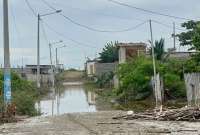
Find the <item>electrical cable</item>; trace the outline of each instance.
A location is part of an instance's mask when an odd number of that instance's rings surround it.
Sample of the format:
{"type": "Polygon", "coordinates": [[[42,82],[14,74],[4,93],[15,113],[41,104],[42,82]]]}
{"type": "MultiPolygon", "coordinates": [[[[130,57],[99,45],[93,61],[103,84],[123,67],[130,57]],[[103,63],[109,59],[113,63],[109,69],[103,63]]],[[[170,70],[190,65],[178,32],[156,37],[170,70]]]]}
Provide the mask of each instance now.
{"type": "Polygon", "coordinates": [[[145,9],[141,8],[131,5],[121,2],[113,0],[106,0],[108,1],[122,6],[134,9],[149,13],[153,14],[167,17],[181,20],[189,20],[187,21],[193,20],[188,18],[182,17],[180,17],[172,15],[162,13],[158,12],[145,9]]]}
{"type": "Polygon", "coordinates": [[[33,14],[33,15],[37,17],[37,13],[35,11],[32,7],[28,0],[25,0],[26,3],[28,7],[31,11],[33,14]]]}
{"type": "MultiPolygon", "coordinates": [[[[74,24],[78,26],[82,27],[91,31],[107,33],[117,33],[131,31],[136,29],[146,23],[148,21],[145,21],[135,26],[121,30],[104,30],[93,28],[87,25],[83,24],[80,23],[67,16],[62,13],[59,14],[65,18],[65,19],[74,24]]],[[[44,3],[50,8],[55,11],[57,11],[57,9],[52,6],[45,0],[40,0],[44,3]]]]}
{"type": "MultiPolygon", "coordinates": [[[[152,20],[152,22],[159,24],[168,28],[172,28],[173,27],[169,25],[161,22],[160,21],[152,20]]],[[[174,29],[182,31],[187,31],[185,29],[177,28],[177,27],[174,29]]]]}

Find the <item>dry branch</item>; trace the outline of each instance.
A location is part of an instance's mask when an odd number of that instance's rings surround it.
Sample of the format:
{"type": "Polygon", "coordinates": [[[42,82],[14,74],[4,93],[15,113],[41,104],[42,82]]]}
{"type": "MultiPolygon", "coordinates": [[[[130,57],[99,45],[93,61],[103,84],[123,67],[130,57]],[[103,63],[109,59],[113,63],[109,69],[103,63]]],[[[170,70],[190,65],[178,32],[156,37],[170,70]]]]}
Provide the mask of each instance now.
{"type": "Polygon", "coordinates": [[[154,110],[150,112],[150,111],[142,113],[134,113],[130,115],[126,115],[113,117],[113,119],[128,119],[126,120],[137,119],[153,120],[168,121],[200,121],[200,108],[183,107],[185,108],[175,109],[162,109],[165,111],[159,112],[161,111],[154,110]]]}

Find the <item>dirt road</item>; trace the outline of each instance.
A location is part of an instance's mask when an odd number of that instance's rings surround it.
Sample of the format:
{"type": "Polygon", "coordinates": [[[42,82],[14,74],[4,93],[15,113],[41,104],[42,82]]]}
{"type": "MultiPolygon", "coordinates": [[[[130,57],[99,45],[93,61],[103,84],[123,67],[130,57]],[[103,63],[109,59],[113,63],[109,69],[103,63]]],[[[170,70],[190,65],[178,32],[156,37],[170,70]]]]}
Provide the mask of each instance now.
{"type": "Polygon", "coordinates": [[[67,114],[59,116],[49,117],[38,117],[27,119],[18,123],[6,124],[0,126],[0,135],[147,135],[166,135],[170,134],[175,135],[196,135],[200,134],[200,123],[178,122],[163,122],[155,121],[133,120],[126,121],[124,120],[114,120],[110,118],[123,112],[111,111],[113,112],[107,112],[87,113],[67,114]]]}

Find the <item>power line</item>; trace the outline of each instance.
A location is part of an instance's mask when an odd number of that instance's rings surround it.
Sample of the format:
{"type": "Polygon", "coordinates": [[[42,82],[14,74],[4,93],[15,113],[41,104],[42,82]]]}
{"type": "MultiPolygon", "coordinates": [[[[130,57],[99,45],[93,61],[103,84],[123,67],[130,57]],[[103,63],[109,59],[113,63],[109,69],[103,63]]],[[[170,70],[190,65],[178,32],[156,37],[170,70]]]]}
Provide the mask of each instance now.
{"type": "Polygon", "coordinates": [[[98,15],[108,17],[117,18],[121,20],[126,20],[127,22],[127,19],[130,23],[130,20],[134,20],[142,22],[146,21],[140,18],[132,17],[132,16],[127,18],[127,17],[111,14],[102,12],[94,12],[96,11],[91,12],[91,10],[84,9],[76,7],[68,6],[69,5],[64,5],[65,10],[66,8],[70,10],[71,12],[71,9],[77,11],[78,10],[80,12],[85,12],[86,13],[98,15]]]}
{"type": "MultiPolygon", "coordinates": [[[[121,30],[102,30],[94,28],[91,27],[84,24],[82,24],[76,21],[65,15],[61,13],[59,14],[62,16],[67,20],[72,23],[76,25],[87,29],[91,31],[100,32],[110,33],[114,33],[125,32],[134,30],[146,23],[148,21],[145,21],[135,26],[121,30]]],[[[47,6],[53,10],[57,11],[57,9],[50,5],[46,0],[42,0],[42,2],[46,4],[47,6]]]]}
{"type": "Polygon", "coordinates": [[[42,24],[41,27],[42,25],[42,30],[44,38],[45,39],[47,44],[49,44],[49,40],[48,40],[47,36],[43,22],[42,20],[42,24]]]}
{"type": "MultiPolygon", "coordinates": [[[[156,23],[171,29],[174,27],[169,25],[156,20],[152,20],[152,22],[156,23]]],[[[178,27],[174,28],[181,31],[185,31],[185,29],[177,28],[178,27]]]]}
{"type": "MultiPolygon", "coordinates": [[[[66,37],[64,34],[60,33],[53,28],[45,22],[44,21],[43,19],[42,21],[47,27],[49,29],[55,33],[56,34],[67,39],[68,40],[69,40],[75,43],[79,46],[83,46],[82,47],[84,46],[80,45],[81,44],[86,45],[84,47],[87,47],[99,49],[99,48],[85,44],[86,43],[82,43],[73,39],[66,37]]],[[[29,8],[35,16],[36,18],[37,16],[37,14],[36,13],[30,4],[28,0],[25,0],[26,3],[29,8]]]]}
{"type": "Polygon", "coordinates": [[[35,11],[32,7],[28,0],[25,0],[25,4],[26,3],[28,7],[31,11],[35,17],[37,17],[37,13],[35,11]]]}
{"type": "Polygon", "coordinates": [[[189,20],[187,21],[191,20],[192,20],[192,19],[181,17],[176,16],[162,13],[154,11],[141,8],[131,5],[121,2],[113,0],[107,0],[109,1],[116,4],[126,7],[138,10],[149,13],[153,14],[167,17],[176,19],[185,20],[189,20]]]}
{"type": "Polygon", "coordinates": [[[66,39],[71,41],[75,43],[79,46],[84,47],[86,47],[98,49],[100,48],[84,43],[80,42],[68,37],[61,33],[57,31],[52,27],[50,25],[43,21],[43,22],[49,30],[53,31],[53,32],[59,36],[66,38],[66,39]],[[82,45],[81,46],[81,44],[82,44],[82,45]],[[83,45],[85,46],[82,46],[83,45]]]}
{"type": "Polygon", "coordinates": [[[63,14],[61,14],[63,17],[72,23],[79,26],[87,29],[92,31],[99,32],[112,33],[125,32],[134,30],[146,23],[148,21],[145,21],[133,27],[128,28],[121,30],[102,30],[94,28],[88,26],[77,22],[73,20],[67,16],[63,14]]]}
{"type": "MultiPolygon", "coordinates": [[[[98,15],[108,16],[122,19],[124,20],[125,18],[122,17],[109,14],[94,12],[92,12],[93,13],[97,14],[98,15]]],[[[83,11],[92,13],[89,11],[90,10],[82,9],[80,8],[67,6],[65,4],[65,7],[70,8],[76,10],[83,11]]],[[[58,10],[57,9],[50,5],[46,0],[42,0],[43,2],[44,3],[50,8],[54,10],[58,10]]],[[[133,17],[135,18],[131,18],[138,21],[144,22],[145,20],[137,18],[133,17]]],[[[129,19],[130,21],[130,18],[129,19]]]]}

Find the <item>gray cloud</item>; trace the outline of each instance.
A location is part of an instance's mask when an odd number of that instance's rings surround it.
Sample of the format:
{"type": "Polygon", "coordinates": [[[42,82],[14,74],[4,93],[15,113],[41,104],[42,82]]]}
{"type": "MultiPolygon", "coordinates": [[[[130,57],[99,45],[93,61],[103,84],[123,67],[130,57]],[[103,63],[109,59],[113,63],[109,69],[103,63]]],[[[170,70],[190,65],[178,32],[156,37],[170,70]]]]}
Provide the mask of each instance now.
{"type": "MultiPolygon", "coordinates": [[[[43,19],[46,22],[59,32],[63,34],[66,38],[57,35],[46,27],[45,28],[49,42],[56,41],[62,39],[69,47],[62,49],[59,56],[61,61],[68,67],[82,67],[86,56],[94,57],[108,41],[117,40],[121,42],[139,42],[137,41],[147,42],[149,38],[149,25],[147,24],[133,31],[121,33],[103,33],[93,32],[75,25],[57,15],[52,15],[43,19]],[[95,46],[100,49],[97,49],[87,47],[83,44],[77,44],[67,39],[67,38],[72,38],[82,43],[88,44],[92,46],[95,46]]],[[[162,22],[171,25],[174,20],[179,25],[185,20],[177,20],[160,16],[154,15],[120,6],[112,3],[106,0],[46,0],[51,4],[57,8],[62,9],[64,14],[83,24],[100,29],[118,30],[134,26],[142,22],[141,20],[147,20],[151,18],[162,22]]],[[[36,49],[37,18],[34,17],[23,0],[9,0],[10,7],[10,32],[11,48],[16,49],[16,51],[12,51],[12,65],[21,65],[21,54],[26,58],[25,63],[29,64],[32,63],[36,63],[35,57],[36,49]]],[[[198,0],[170,0],[166,1],[160,0],[119,0],[119,1],[143,8],[172,15],[191,18],[195,18],[199,17],[200,7],[199,9],[200,1],[198,0]]],[[[154,39],[158,39],[162,37],[166,39],[166,48],[172,47],[172,40],[170,37],[173,29],[167,28],[157,24],[153,24],[154,39]]],[[[46,59],[42,59],[42,64],[48,64],[49,62],[48,44],[45,40],[43,35],[41,35],[41,57],[46,59]]],[[[36,12],[45,13],[52,11],[40,0],[29,0],[36,12]]],[[[2,27],[0,27],[0,41],[3,41],[2,34],[2,27]]],[[[2,10],[0,11],[0,26],[2,26],[2,10]]],[[[3,56],[1,52],[0,64],[3,62],[3,56]]],[[[3,42],[0,42],[0,47],[3,48],[3,42]]],[[[1,9],[2,9],[2,0],[0,4],[1,9]]]]}

